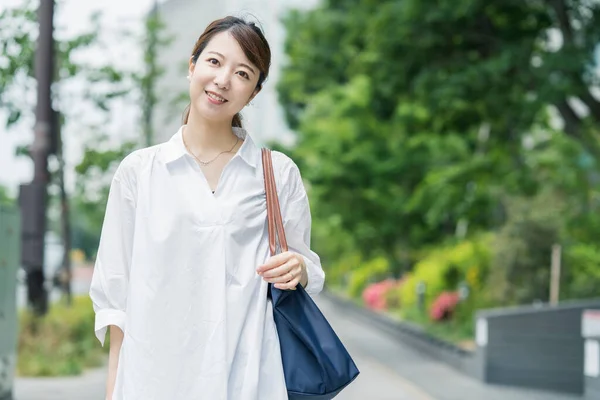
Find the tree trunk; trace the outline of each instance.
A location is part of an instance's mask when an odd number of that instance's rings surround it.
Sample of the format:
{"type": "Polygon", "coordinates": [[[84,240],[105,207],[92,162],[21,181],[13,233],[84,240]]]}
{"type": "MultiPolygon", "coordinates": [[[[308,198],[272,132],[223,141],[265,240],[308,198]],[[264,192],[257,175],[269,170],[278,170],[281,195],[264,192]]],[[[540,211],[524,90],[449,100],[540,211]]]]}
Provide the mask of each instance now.
{"type": "Polygon", "coordinates": [[[65,297],[67,304],[71,305],[72,301],[71,282],[72,275],[70,255],[71,253],[71,238],[70,215],[70,211],[68,195],[66,191],[64,175],[65,169],[62,138],[59,122],[58,135],[58,146],[57,157],[59,164],[57,176],[60,194],[61,226],[61,231],[63,247],[63,258],[61,271],[59,277],[61,289],[65,297]]]}
{"type": "MultiPolygon", "coordinates": [[[[553,10],[554,10],[558,25],[563,37],[564,46],[571,48],[581,48],[581,43],[577,43],[572,25],[571,25],[568,6],[564,0],[550,0],[549,3],[553,10]]],[[[591,116],[595,122],[600,124],[600,101],[594,98],[590,92],[588,87],[582,79],[581,74],[566,71],[576,85],[581,90],[578,96],[583,103],[588,107],[591,116]]]]}
{"type": "Polygon", "coordinates": [[[595,122],[600,125],[600,101],[596,100],[587,88],[579,95],[580,100],[589,108],[590,115],[595,122]]]}
{"type": "Polygon", "coordinates": [[[581,126],[581,121],[579,117],[565,99],[555,103],[555,105],[562,117],[565,125],[564,128],[566,134],[579,141],[582,140],[580,132],[581,126]]]}

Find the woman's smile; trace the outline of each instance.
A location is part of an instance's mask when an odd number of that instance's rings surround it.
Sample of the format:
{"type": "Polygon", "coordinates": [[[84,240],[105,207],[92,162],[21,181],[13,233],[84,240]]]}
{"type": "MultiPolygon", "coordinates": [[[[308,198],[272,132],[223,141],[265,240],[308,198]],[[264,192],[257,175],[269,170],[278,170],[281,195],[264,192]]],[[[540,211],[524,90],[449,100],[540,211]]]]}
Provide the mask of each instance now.
{"type": "Polygon", "coordinates": [[[218,105],[226,103],[228,100],[217,94],[211,91],[205,91],[209,101],[210,102],[213,104],[217,104],[218,105]]]}

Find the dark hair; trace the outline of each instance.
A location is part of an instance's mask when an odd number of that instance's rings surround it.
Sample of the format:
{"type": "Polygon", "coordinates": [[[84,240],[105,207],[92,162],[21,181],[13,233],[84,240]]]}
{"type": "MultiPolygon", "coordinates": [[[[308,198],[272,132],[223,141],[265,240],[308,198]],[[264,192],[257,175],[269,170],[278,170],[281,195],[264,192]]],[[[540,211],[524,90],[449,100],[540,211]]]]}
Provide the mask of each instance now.
{"type": "MultiPolygon", "coordinates": [[[[200,55],[214,36],[219,33],[224,32],[229,32],[236,40],[244,52],[249,61],[258,67],[260,74],[256,89],[260,90],[268,75],[271,59],[271,53],[269,45],[260,28],[253,23],[233,16],[229,16],[212,22],[199,37],[195,45],[192,53],[193,63],[196,63],[200,55]]],[[[242,127],[242,118],[239,113],[234,116],[232,123],[232,127],[242,127]]],[[[187,124],[190,111],[190,105],[184,110],[183,123],[187,124]]]]}

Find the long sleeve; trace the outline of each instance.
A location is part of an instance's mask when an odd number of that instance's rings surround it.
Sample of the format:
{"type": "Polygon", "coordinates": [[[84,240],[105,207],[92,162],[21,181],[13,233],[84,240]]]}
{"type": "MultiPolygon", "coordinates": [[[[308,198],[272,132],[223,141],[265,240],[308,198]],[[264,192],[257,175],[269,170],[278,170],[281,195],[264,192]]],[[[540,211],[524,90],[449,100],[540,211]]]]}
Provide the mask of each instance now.
{"type": "Polygon", "coordinates": [[[304,185],[302,181],[300,172],[296,165],[290,162],[289,167],[283,171],[284,176],[280,177],[281,181],[286,182],[281,198],[282,215],[289,250],[302,255],[306,264],[308,277],[308,283],[305,289],[310,295],[317,295],[322,289],[324,284],[325,274],[322,268],[319,256],[310,248],[311,234],[311,216],[309,202],[304,185]]]}
{"type": "Polygon", "coordinates": [[[135,199],[121,164],[115,175],[111,184],[93,276],[90,289],[90,295],[96,315],[95,322],[95,334],[103,346],[108,325],[118,326],[124,333],[126,316],[129,268],[131,260],[135,219],[135,199]]]}

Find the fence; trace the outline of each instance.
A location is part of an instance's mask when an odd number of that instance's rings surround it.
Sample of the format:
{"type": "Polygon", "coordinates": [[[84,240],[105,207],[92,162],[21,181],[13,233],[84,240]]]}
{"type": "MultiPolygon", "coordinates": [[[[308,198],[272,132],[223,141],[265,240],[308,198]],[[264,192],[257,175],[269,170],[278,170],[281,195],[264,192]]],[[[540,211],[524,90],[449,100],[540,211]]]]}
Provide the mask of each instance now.
{"type": "Polygon", "coordinates": [[[17,271],[19,267],[20,249],[20,218],[18,210],[0,206],[0,399],[10,399],[12,395],[16,358],[17,331],[18,327],[16,305],[16,287],[17,271]]]}
{"type": "Polygon", "coordinates": [[[584,391],[584,341],[581,334],[581,319],[583,311],[587,309],[600,309],[600,300],[565,302],[557,306],[528,306],[477,312],[476,320],[476,339],[482,363],[481,377],[485,382],[583,395],[584,391]]]}

